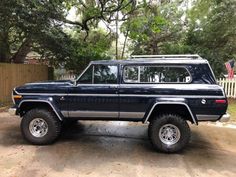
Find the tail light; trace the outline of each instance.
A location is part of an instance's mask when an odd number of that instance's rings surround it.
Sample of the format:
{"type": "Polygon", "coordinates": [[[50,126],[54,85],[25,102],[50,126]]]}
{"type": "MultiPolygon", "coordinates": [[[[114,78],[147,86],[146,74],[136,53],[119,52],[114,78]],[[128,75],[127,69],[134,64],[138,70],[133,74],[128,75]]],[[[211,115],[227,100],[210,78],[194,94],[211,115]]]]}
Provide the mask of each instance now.
{"type": "Polygon", "coordinates": [[[215,103],[218,104],[225,104],[226,102],[226,100],[224,99],[218,99],[220,100],[215,100],[215,103]]]}

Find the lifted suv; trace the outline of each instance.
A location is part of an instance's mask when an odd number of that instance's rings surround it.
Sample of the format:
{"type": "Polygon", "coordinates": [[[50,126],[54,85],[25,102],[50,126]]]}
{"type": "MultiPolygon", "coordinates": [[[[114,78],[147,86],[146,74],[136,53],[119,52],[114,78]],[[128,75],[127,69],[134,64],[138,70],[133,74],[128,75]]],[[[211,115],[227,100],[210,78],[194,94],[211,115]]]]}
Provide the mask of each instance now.
{"type": "Polygon", "coordinates": [[[227,104],[227,99],[223,90],[216,82],[216,80],[207,60],[203,59],[197,55],[146,55],[141,56],[134,56],[128,60],[94,61],[90,63],[75,83],[68,81],[62,81],[31,83],[15,88],[12,93],[14,105],[9,111],[23,118],[21,122],[21,131],[26,140],[34,144],[42,145],[52,143],[59,135],[61,131],[61,125],[68,120],[106,120],[129,121],[139,121],[145,123],[149,123],[148,131],[149,137],[155,149],[164,152],[175,152],[180,150],[187,145],[190,139],[190,129],[187,122],[197,125],[199,121],[227,121],[230,115],[226,114],[227,104]]]}

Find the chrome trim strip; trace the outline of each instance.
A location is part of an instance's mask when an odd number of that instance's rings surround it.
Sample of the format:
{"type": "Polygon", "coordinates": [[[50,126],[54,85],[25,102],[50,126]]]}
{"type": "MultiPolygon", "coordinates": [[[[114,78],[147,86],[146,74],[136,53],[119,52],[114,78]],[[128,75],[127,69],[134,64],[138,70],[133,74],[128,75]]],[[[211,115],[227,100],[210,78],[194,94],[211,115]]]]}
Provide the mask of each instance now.
{"type": "Polygon", "coordinates": [[[221,89],[224,96],[225,97],[226,97],[224,89],[222,86],[219,86],[221,89]]]}
{"type": "Polygon", "coordinates": [[[79,84],[76,85],[79,86],[108,86],[106,87],[111,86],[119,86],[119,84],[83,84],[79,83],[79,84]]]}
{"type": "Polygon", "coordinates": [[[87,70],[91,65],[92,64],[91,61],[88,65],[83,71],[77,78],[76,80],[75,78],[76,84],[77,82],[80,78],[87,70]]]}
{"type": "Polygon", "coordinates": [[[143,118],[145,114],[145,112],[123,112],[107,111],[61,111],[64,117],[112,117],[119,118],[117,117],[124,118],[143,118]]]}
{"type": "Polygon", "coordinates": [[[62,111],[63,116],[64,115],[69,115],[66,117],[94,117],[94,118],[98,117],[111,118],[111,117],[114,118],[118,118],[119,114],[120,113],[113,111],[115,112],[109,111],[111,112],[105,111],[62,111]]]}
{"type": "Polygon", "coordinates": [[[145,114],[145,112],[120,112],[119,115],[120,118],[143,118],[145,114]]]}
{"type": "Polygon", "coordinates": [[[51,95],[56,96],[66,96],[69,94],[61,93],[21,93],[15,90],[15,92],[19,95],[47,95],[47,96],[51,95]]]}
{"type": "Polygon", "coordinates": [[[33,82],[31,83],[27,83],[24,85],[36,85],[34,84],[39,85],[55,85],[53,84],[61,85],[65,85],[63,84],[67,83],[71,85],[75,85],[69,82],[47,82],[49,83],[45,82],[43,83],[37,82],[33,82]]]}
{"type": "Polygon", "coordinates": [[[119,94],[119,96],[124,97],[155,97],[159,98],[157,97],[172,98],[226,98],[222,96],[217,96],[211,95],[213,96],[205,95],[147,95],[131,94],[119,94]]]}
{"type": "Polygon", "coordinates": [[[92,64],[122,64],[120,65],[129,64],[133,64],[134,60],[137,64],[143,63],[141,64],[161,64],[165,63],[186,64],[198,64],[202,63],[203,64],[207,63],[207,60],[203,59],[191,59],[181,58],[169,59],[154,59],[150,58],[151,60],[142,60],[137,59],[137,60],[132,59],[124,60],[109,60],[111,61],[103,60],[91,61],[92,64]]]}
{"type": "Polygon", "coordinates": [[[207,115],[197,114],[196,116],[199,122],[200,121],[204,121],[208,120],[211,121],[216,120],[221,116],[219,115],[207,115]]]}
{"type": "Polygon", "coordinates": [[[95,68],[93,64],[92,69],[92,84],[94,84],[94,72],[95,68]]]}
{"type": "Polygon", "coordinates": [[[14,105],[15,105],[15,101],[13,95],[14,90],[15,92],[15,87],[11,93],[11,98],[14,105]]]}
{"type": "Polygon", "coordinates": [[[152,88],[169,88],[179,89],[183,90],[182,89],[186,90],[193,89],[211,89],[213,90],[220,87],[218,84],[197,84],[181,83],[144,83],[146,84],[140,83],[127,83],[125,84],[120,84],[121,88],[123,86],[132,87],[136,87],[140,88],[144,87],[145,88],[147,86],[152,86],[152,88]]]}
{"type": "Polygon", "coordinates": [[[158,97],[181,98],[226,98],[223,96],[217,96],[211,95],[213,96],[205,95],[157,95],[139,94],[81,94],[76,94],[71,93],[73,94],[50,93],[20,93],[16,91],[17,94],[22,95],[38,95],[55,96],[96,96],[103,97],[101,96],[112,97],[119,97],[117,96],[126,97],[158,97]]]}
{"type": "Polygon", "coordinates": [[[159,103],[155,103],[152,107],[147,116],[144,122],[144,123],[148,123],[147,122],[152,112],[157,105],[162,104],[178,104],[186,106],[191,116],[194,123],[195,124],[197,125],[197,121],[196,121],[194,116],[193,115],[192,111],[191,110],[187,104],[182,102],[157,102],[159,103]]]}
{"type": "Polygon", "coordinates": [[[58,113],[55,108],[50,101],[44,100],[23,100],[19,103],[18,108],[20,108],[21,104],[25,102],[44,102],[49,104],[57,116],[62,122],[63,119],[62,118],[58,113]]]}
{"type": "Polygon", "coordinates": [[[177,55],[131,55],[130,58],[151,58],[158,59],[156,58],[165,59],[173,58],[176,59],[181,58],[194,59],[192,58],[203,59],[197,54],[181,54],[183,55],[179,54],[175,54],[177,55]]]}
{"type": "Polygon", "coordinates": [[[215,79],[215,82],[217,82],[217,80],[213,71],[208,61],[207,62],[208,67],[209,67],[214,79],[215,79]]]}
{"type": "Polygon", "coordinates": [[[208,89],[215,90],[217,88],[222,89],[220,88],[222,87],[217,84],[198,84],[180,83],[143,83],[138,84],[134,83],[127,83],[125,84],[79,84],[76,86],[108,86],[112,85],[119,86],[122,88],[123,86],[126,87],[136,87],[140,88],[150,86],[148,87],[152,86],[152,88],[168,88],[173,89],[171,88],[177,89],[181,89],[179,90],[185,89],[183,90],[200,89],[208,89]]]}
{"type": "Polygon", "coordinates": [[[62,115],[65,117],[70,117],[68,115],[68,111],[61,111],[62,115]]]}

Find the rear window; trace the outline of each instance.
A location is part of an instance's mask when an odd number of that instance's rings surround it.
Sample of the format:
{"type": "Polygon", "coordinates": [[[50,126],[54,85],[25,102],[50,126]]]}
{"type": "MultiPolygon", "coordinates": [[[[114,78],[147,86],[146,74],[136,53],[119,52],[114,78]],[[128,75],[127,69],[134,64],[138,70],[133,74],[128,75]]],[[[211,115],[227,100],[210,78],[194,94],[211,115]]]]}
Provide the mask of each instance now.
{"type": "Polygon", "coordinates": [[[188,83],[191,81],[191,77],[189,73],[185,67],[175,66],[125,66],[124,69],[123,75],[123,79],[125,83],[188,83]]]}

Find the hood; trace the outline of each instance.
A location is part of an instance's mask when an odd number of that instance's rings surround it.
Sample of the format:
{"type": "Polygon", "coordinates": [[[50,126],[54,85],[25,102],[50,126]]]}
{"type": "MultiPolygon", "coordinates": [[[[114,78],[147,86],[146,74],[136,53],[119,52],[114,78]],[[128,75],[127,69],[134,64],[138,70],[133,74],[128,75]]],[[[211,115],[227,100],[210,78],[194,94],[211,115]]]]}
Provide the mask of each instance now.
{"type": "Polygon", "coordinates": [[[20,94],[21,93],[64,93],[66,92],[68,87],[71,86],[73,86],[73,81],[69,80],[59,80],[55,81],[45,81],[41,82],[27,83],[25,85],[14,88],[16,89],[14,90],[20,94]]]}

